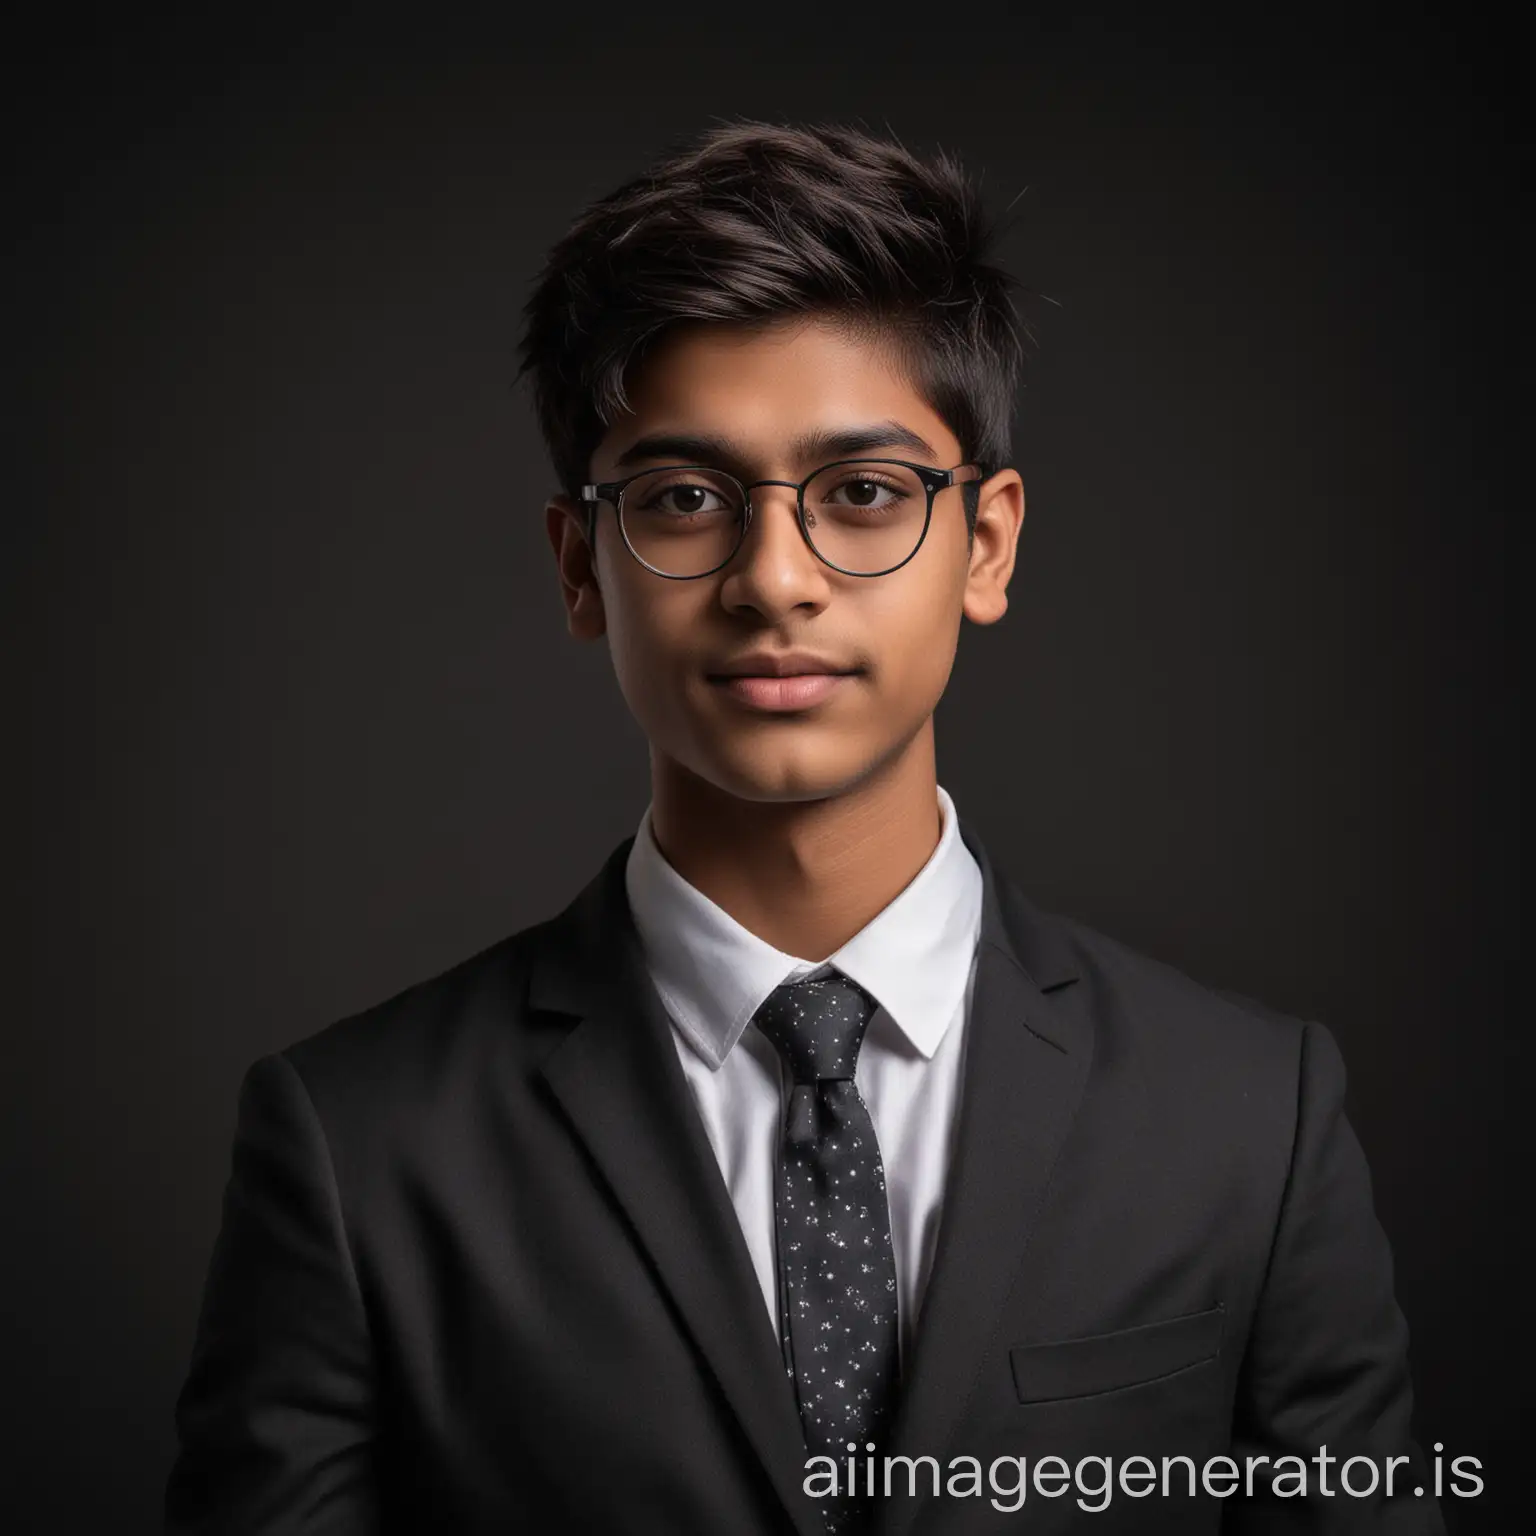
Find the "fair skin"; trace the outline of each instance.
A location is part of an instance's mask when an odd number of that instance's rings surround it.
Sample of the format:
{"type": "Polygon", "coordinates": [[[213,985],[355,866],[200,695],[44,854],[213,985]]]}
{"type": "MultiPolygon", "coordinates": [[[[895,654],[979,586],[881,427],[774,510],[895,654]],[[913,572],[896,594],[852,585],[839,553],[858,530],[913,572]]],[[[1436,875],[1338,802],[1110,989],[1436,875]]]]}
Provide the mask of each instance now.
{"type": "MultiPolygon", "coordinates": [[[[961,489],[941,490],[926,539],[900,570],[868,580],[842,574],[820,561],[801,536],[792,490],[770,486],[752,492],[756,512],[745,543],[722,570],[687,582],[661,578],[629,556],[610,506],[602,507],[591,549],[583,509],[564,495],[550,500],[545,513],[571,634],[588,641],[606,637],[621,691],[650,744],[653,828],[660,850],[678,872],[748,929],[787,954],[818,962],[834,952],[893,900],[930,858],[939,836],[933,711],[948,681],[962,619],[989,625],[1003,616],[1025,509],[1018,472],[1003,468],[982,483],[974,537],[968,546],[961,489]],[[761,650],[813,652],[846,673],[829,693],[804,708],[763,710],[721,681],[720,668],[761,650]]],[[[928,446],[873,447],[867,454],[951,468],[966,462],[960,442],[875,339],[815,318],[755,327],[701,323],[670,331],[628,381],[631,410],[611,425],[590,461],[593,482],[619,480],[641,468],[714,461],[646,451],[643,439],[683,433],[722,444],[717,464],[742,478],[798,481],[839,453],[792,454],[790,445],[810,435],[897,424],[928,446]]]]}

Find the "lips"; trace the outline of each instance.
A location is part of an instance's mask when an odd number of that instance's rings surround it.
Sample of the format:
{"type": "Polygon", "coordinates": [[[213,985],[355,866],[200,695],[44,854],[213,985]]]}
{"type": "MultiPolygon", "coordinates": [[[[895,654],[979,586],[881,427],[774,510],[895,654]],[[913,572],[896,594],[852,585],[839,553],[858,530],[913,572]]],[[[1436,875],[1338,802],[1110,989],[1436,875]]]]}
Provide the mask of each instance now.
{"type": "Polygon", "coordinates": [[[708,673],[710,681],[736,702],[754,711],[789,712],[813,708],[846,687],[862,669],[807,652],[757,652],[731,661],[708,673]]]}
{"type": "Polygon", "coordinates": [[[850,682],[852,674],[826,673],[812,673],[788,676],[757,676],[739,675],[722,678],[718,682],[732,698],[755,709],[773,711],[791,711],[805,709],[820,703],[850,682]]]}
{"type": "Polygon", "coordinates": [[[830,658],[803,651],[776,652],[758,651],[729,661],[710,671],[711,678],[752,677],[766,677],[775,678],[812,675],[847,675],[860,670],[830,658]]]}

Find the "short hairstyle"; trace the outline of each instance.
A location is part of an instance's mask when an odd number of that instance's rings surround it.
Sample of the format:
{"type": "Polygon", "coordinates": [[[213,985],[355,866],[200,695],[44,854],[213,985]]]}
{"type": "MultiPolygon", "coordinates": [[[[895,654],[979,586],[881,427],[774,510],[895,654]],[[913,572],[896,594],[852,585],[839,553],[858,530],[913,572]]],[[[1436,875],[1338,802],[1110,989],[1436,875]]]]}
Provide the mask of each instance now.
{"type": "MultiPolygon", "coordinates": [[[[714,128],[589,207],[553,248],[526,304],[518,379],[531,375],[538,422],[562,488],[574,499],[589,476],[590,457],[616,415],[627,409],[625,375],[662,333],[684,322],[766,323],[798,315],[829,317],[890,340],[907,377],[959,440],[965,459],[993,472],[1010,458],[1010,427],[1026,330],[1013,303],[1014,280],[989,258],[995,229],[985,216],[979,191],[948,154],[922,159],[900,144],[845,125],[787,126],[740,120],[714,128]]],[[[966,497],[968,518],[975,517],[975,486],[966,497]]]]}

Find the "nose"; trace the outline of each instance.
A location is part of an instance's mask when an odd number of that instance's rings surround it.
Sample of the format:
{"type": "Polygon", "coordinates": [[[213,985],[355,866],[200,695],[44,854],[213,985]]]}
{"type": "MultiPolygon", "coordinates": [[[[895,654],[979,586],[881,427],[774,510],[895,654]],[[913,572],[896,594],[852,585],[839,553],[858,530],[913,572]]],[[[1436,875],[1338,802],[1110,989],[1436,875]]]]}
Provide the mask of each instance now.
{"type": "Polygon", "coordinates": [[[721,603],[731,611],[751,610],[772,621],[804,605],[820,609],[830,597],[829,570],[807,545],[799,524],[796,488],[777,482],[749,486],[752,514],[745,540],[725,570],[721,590],[721,603]]]}

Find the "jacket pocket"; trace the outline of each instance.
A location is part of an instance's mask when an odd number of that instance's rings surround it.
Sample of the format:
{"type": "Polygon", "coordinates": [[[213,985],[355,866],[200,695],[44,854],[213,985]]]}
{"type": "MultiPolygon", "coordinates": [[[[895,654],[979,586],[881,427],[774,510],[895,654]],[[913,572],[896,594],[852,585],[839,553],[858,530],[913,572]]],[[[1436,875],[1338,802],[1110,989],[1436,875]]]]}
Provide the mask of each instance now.
{"type": "Polygon", "coordinates": [[[1032,1403],[1088,1396],[1151,1382],[1215,1358],[1219,1353],[1224,1320],[1224,1307],[1220,1304],[1206,1311],[1105,1334],[1060,1341],[1011,1347],[1010,1360],[1019,1402],[1032,1403]]]}

